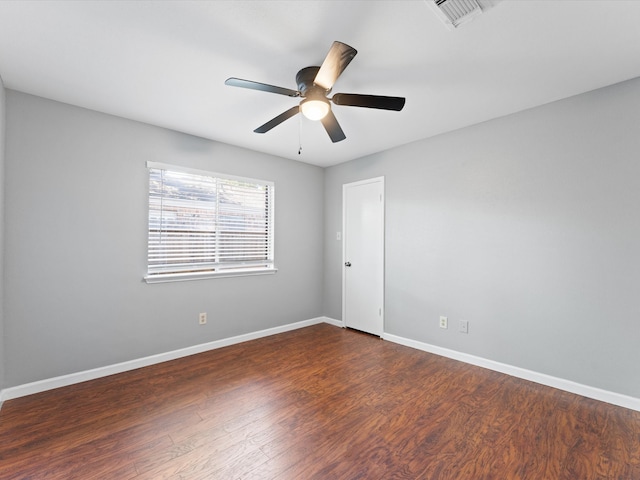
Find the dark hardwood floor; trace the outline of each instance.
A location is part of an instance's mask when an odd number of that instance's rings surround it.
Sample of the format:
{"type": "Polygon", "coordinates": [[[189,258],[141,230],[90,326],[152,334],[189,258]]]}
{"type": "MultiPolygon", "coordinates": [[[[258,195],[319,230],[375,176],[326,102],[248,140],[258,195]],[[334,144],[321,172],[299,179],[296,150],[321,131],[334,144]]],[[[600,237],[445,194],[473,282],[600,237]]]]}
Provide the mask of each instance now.
{"type": "Polygon", "coordinates": [[[5,402],[0,415],[0,477],[4,479],[261,479],[452,479],[459,480],[503,479],[568,480],[605,479],[640,480],[640,412],[621,408],[395,344],[363,334],[322,324],[68,387],[5,402]]]}

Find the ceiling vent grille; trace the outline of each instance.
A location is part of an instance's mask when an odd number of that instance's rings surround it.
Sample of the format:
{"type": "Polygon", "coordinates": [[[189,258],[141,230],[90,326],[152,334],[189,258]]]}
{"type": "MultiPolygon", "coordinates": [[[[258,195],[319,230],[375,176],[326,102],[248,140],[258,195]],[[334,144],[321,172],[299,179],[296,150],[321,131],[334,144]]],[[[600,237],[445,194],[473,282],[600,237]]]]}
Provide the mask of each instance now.
{"type": "Polygon", "coordinates": [[[436,12],[442,21],[450,28],[455,28],[473,19],[482,13],[482,9],[477,0],[428,0],[428,3],[435,7],[436,12]]]}

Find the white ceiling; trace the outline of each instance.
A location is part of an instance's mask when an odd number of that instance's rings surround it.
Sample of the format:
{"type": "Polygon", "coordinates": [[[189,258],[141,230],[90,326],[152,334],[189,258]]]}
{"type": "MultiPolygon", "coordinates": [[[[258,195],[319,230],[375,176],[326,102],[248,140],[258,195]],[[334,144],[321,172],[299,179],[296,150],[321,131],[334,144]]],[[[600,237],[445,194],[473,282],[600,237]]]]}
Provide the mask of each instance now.
{"type": "Polygon", "coordinates": [[[303,162],[327,166],[640,76],[640,0],[486,0],[495,5],[470,23],[449,31],[425,0],[353,1],[20,1],[0,1],[0,74],[7,88],[303,162]],[[263,135],[252,130],[297,103],[300,99],[223,85],[226,78],[233,76],[294,89],[296,72],[303,67],[320,64],[334,39],[356,47],[358,54],[333,87],[333,92],[404,96],[408,100],[402,113],[334,105],[333,110],[348,139],[333,145],[319,123],[296,116],[263,135]]]}

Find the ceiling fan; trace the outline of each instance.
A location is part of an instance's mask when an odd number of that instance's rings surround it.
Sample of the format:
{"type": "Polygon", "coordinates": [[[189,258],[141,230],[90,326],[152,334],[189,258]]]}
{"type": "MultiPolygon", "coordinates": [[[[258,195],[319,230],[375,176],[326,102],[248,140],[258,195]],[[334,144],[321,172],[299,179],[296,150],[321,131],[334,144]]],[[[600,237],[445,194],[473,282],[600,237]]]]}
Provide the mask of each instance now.
{"type": "Polygon", "coordinates": [[[330,101],[336,105],[351,106],[398,111],[403,109],[406,98],[385,96],[342,93],[336,93],[330,98],[328,97],[336,81],[357,53],[355,49],[341,42],[334,41],[321,66],[304,67],[296,75],[297,90],[290,89],[232,77],[225,81],[226,85],[257,90],[289,96],[302,98],[300,104],[289,109],[254,130],[257,133],[265,133],[300,112],[311,120],[320,120],[333,143],[343,141],[346,137],[335,116],[331,110],[330,101]]]}

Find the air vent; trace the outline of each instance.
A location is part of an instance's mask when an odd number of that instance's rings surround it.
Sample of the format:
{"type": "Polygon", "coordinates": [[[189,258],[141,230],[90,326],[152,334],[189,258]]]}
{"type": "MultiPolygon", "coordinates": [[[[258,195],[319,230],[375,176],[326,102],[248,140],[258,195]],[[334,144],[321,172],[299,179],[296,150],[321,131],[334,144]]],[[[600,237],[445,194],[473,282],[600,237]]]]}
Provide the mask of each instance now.
{"type": "Polygon", "coordinates": [[[477,0],[426,0],[432,6],[442,21],[451,29],[456,28],[461,25],[472,20],[483,12],[482,8],[477,0]]]}
{"type": "Polygon", "coordinates": [[[482,11],[476,0],[435,0],[436,5],[445,15],[455,28],[456,27],[464,22],[470,20],[481,13],[482,11]]]}

